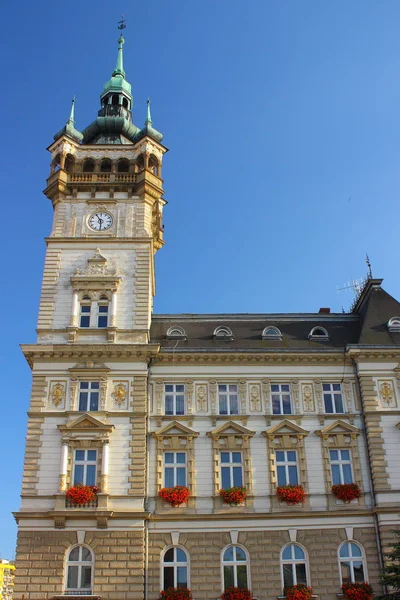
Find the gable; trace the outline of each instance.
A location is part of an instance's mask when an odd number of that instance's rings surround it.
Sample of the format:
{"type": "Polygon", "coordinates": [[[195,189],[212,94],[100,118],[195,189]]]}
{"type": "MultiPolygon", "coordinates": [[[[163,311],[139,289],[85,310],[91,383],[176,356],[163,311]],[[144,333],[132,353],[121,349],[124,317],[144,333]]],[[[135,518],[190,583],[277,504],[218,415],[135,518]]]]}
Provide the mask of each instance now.
{"type": "Polygon", "coordinates": [[[211,431],[206,434],[211,437],[222,435],[236,435],[248,436],[252,437],[256,433],[250,430],[243,426],[233,421],[229,421],[224,423],[218,427],[211,431]]]}
{"type": "Polygon", "coordinates": [[[272,435],[276,436],[277,435],[286,435],[290,434],[297,435],[301,435],[308,436],[309,432],[297,424],[287,419],[285,419],[278,423],[269,429],[265,431],[265,434],[269,436],[272,435]]]}
{"type": "Polygon", "coordinates": [[[315,433],[320,436],[334,435],[347,434],[353,434],[357,435],[360,434],[360,430],[356,427],[339,419],[324,428],[320,430],[316,430],[315,433]]]}
{"type": "Polygon", "coordinates": [[[196,437],[200,434],[180,423],[177,421],[173,421],[160,429],[152,433],[152,436],[157,438],[167,436],[183,436],[181,435],[188,436],[196,437]]]}
{"type": "Polygon", "coordinates": [[[103,421],[88,414],[83,414],[78,417],[73,419],[69,421],[64,425],[58,425],[59,431],[68,431],[72,432],[76,431],[89,430],[99,432],[108,432],[113,430],[114,426],[103,422],[103,421]]]}

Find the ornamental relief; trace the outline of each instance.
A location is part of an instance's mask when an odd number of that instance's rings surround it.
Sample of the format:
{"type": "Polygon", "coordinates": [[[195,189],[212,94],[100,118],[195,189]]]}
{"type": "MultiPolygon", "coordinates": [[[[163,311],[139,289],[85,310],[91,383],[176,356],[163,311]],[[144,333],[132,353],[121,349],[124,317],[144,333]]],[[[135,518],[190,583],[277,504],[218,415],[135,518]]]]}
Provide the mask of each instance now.
{"type": "Polygon", "coordinates": [[[195,384],[195,388],[196,408],[197,412],[208,412],[208,393],[207,384],[195,384]]]}
{"type": "Polygon", "coordinates": [[[49,400],[48,402],[49,408],[55,408],[60,410],[65,409],[65,405],[67,382],[65,381],[51,381],[49,387],[49,400]]]}
{"type": "Polygon", "coordinates": [[[129,383],[129,381],[113,381],[113,390],[111,394],[111,398],[113,399],[113,407],[117,409],[127,409],[128,407],[129,383]]]}
{"type": "Polygon", "coordinates": [[[313,387],[311,383],[303,383],[301,386],[301,390],[303,402],[303,408],[304,412],[315,412],[315,403],[314,398],[313,387]]]}
{"type": "Polygon", "coordinates": [[[393,387],[393,382],[389,380],[383,381],[378,381],[378,388],[380,401],[383,408],[396,408],[397,404],[394,386],[393,387]]]}
{"type": "Polygon", "coordinates": [[[260,384],[250,384],[249,388],[250,410],[252,412],[261,412],[261,389],[260,384]]]}

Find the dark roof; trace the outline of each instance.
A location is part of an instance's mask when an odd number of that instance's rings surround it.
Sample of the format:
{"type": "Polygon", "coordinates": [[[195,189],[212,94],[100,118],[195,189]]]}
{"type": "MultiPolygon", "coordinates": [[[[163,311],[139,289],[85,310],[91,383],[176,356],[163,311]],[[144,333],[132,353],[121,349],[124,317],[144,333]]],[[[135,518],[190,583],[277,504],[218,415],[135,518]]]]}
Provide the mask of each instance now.
{"type": "Polygon", "coordinates": [[[166,350],[176,348],[177,351],[192,351],[233,352],[241,350],[247,352],[290,351],[323,352],[344,351],[347,345],[400,346],[400,333],[390,333],[386,324],[392,316],[400,316],[400,304],[379,286],[382,280],[368,280],[358,300],[352,313],[262,314],[169,314],[153,315],[151,329],[151,341],[158,343],[166,350]],[[282,334],[282,340],[262,339],[262,332],[268,325],[278,328],[282,334]],[[230,327],[234,339],[214,339],[214,330],[220,326],[230,327]],[[185,333],[185,339],[166,339],[167,331],[172,326],[182,327],[185,333]],[[327,330],[329,337],[313,340],[308,337],[312,329],[320,325],[327,330]]]}

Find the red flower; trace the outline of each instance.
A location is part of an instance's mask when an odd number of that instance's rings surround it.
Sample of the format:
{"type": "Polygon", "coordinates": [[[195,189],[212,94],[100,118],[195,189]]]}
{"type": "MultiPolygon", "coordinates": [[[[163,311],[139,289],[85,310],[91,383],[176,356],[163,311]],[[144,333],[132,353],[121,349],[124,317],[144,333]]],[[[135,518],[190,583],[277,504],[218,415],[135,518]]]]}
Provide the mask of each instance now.
{"type": "Polygon", "coordinates": [[[359,498],[361,495],[361,490],[357,484],[351,483],[353,484],[338,484],[332,486],[332,492],[336,498],[341,500],[346,503],[349,503],[351,500],[359,498]]]}
{"type": "Polygon", "coordinates": [[[247,490],[243,487],[233,487],[226,489],[220,489],[219,493],[223,500],[224,504],[234,505],[236,506],[244,503],[247,495],[247,490]]]}
{"type": "Polygon", "coordinates": [[[305,497],[306,495],[303,486],[299,485],[290,485],[286,486],[281,486],[277,487],[276,491],[280,501],[291,505],[300,504],[304,503],[305,497]]]}
{"type": "Polygon", "coordinates": [[[342,591],[346,599],[347,600],[371,600],[373,597],[373,590],[367,581],[362,583],[346,583],[342,585],[342,591]]]}
{"type": "Polygon", "coordinates": [[[313,594],[312,588],[302,584],[298,584],[293,586],[292,586],[285,589],[285,593],[287,600],[309,600],[313,594]]]}
{"type": "Polygon", "coordinates": [[[77,485],[73,486],[66,491],[66,498],[73,504],[81,506],[87,504],[93,500],[94,500],[99,490],[98,486],[88,486],[80,484],[75,484],[77,485]]]}
{"type": "Polygon", "coordinates": [[[246,588],[230,587],[225,590],[221,596],[222,600],[252,600],[253,597],[251,592],[246,588]]]}
{"type": "Polygon", "coordinates": [[[175,507],[179,506],[187,501],[190,495],[188,488],[183,486],[176,486],[171,488],[163,488],[158,492],[159,497],[172,506],[175,507]]]}
{"type": "Polygon", "coordinates": [[[164,590],[160,592],[159,600],[192,600],[192,593],[190,589],[184,588],[174,588],[170,587],[165,592],[164,590]]]}

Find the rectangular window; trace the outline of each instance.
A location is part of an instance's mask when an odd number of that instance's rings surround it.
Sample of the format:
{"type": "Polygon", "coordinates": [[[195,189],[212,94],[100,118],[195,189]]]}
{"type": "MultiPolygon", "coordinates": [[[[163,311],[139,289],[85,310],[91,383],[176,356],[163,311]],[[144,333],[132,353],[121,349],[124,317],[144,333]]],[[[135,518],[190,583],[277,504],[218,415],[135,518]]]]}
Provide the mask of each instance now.
{"type": "Polygon", "coordinates": [[[187,479],[186,472],[186,452],[164,452],[164,487],[187,486],[186,479],[187,479]]]}
{"type": "Polygon", "coordinates": [[[323,386],[323,392],[325,408],[325,413],[344,413],[344,406],[341,387],[341,384],[337,384],[325,383],[323,386]]]}
{"type": "Polygon", "coordinates": [[[227,489],[233,487],[243,487],[243,477],[242,452],[220,452],[221,472],[221,485],[222,489],[227,489]]]}
{"type": "Polygon", "coordinates": [[[290,388],[289,384],[271,384],[271,394],[272,400],[273,414],[292,414],[291,403],[290,388]]]}
{"type": "Polygon", "coordinates": [[[80,309],[80,327],[82,328],[86,328],[90,327],[90,320],[91,304],[81,304],[80,309]]]}
{"type": "Polygon", "coordinates": [[[165,415],[185,415],[185,386],[182,384],[165,384],[165,415]]]}
{"type": "Polygon", "coordinates": [[[108,325],[108,313],[109,307],[108,303],[106,304],[98,304],[97,326],[99,328],[106,328],[108,325]]]}
{"type": "Polygon", "coordinates": [[[75,450],[74,453],[73,476],[73,485],[79,484],[86,485],[96,485],[97,473],[97,450],[75,450]]]}
{"type": "Polygon", "coordinates": [[[225,384],[218,384],[219,410],[219,415],[235,415],[239,414],[239,409],[238,392],[237,385],[225,384]]]}
{"type": "Polygon", "coordinates": [[[297,451],[282,450],[284,451],[276,451],[275,454],[276,463],[277,481],[277,486],[296,485],[300,484],[299,483],[297,456],[297,451]]]}
{"type": "Polygon", "coordinates": [[[330,461],[331,467],[332,481],[333,485],[342,484],[353,483],[352,464],[350,450],[330,450],[330,461]]]}
{"type": "Polygon", "coordinates": [[[85,382],[80,382],[79,397],[79,411],[98,411],[99,403],[99,394],[100,384],[99,382],[89,381],[85,382]]]}

